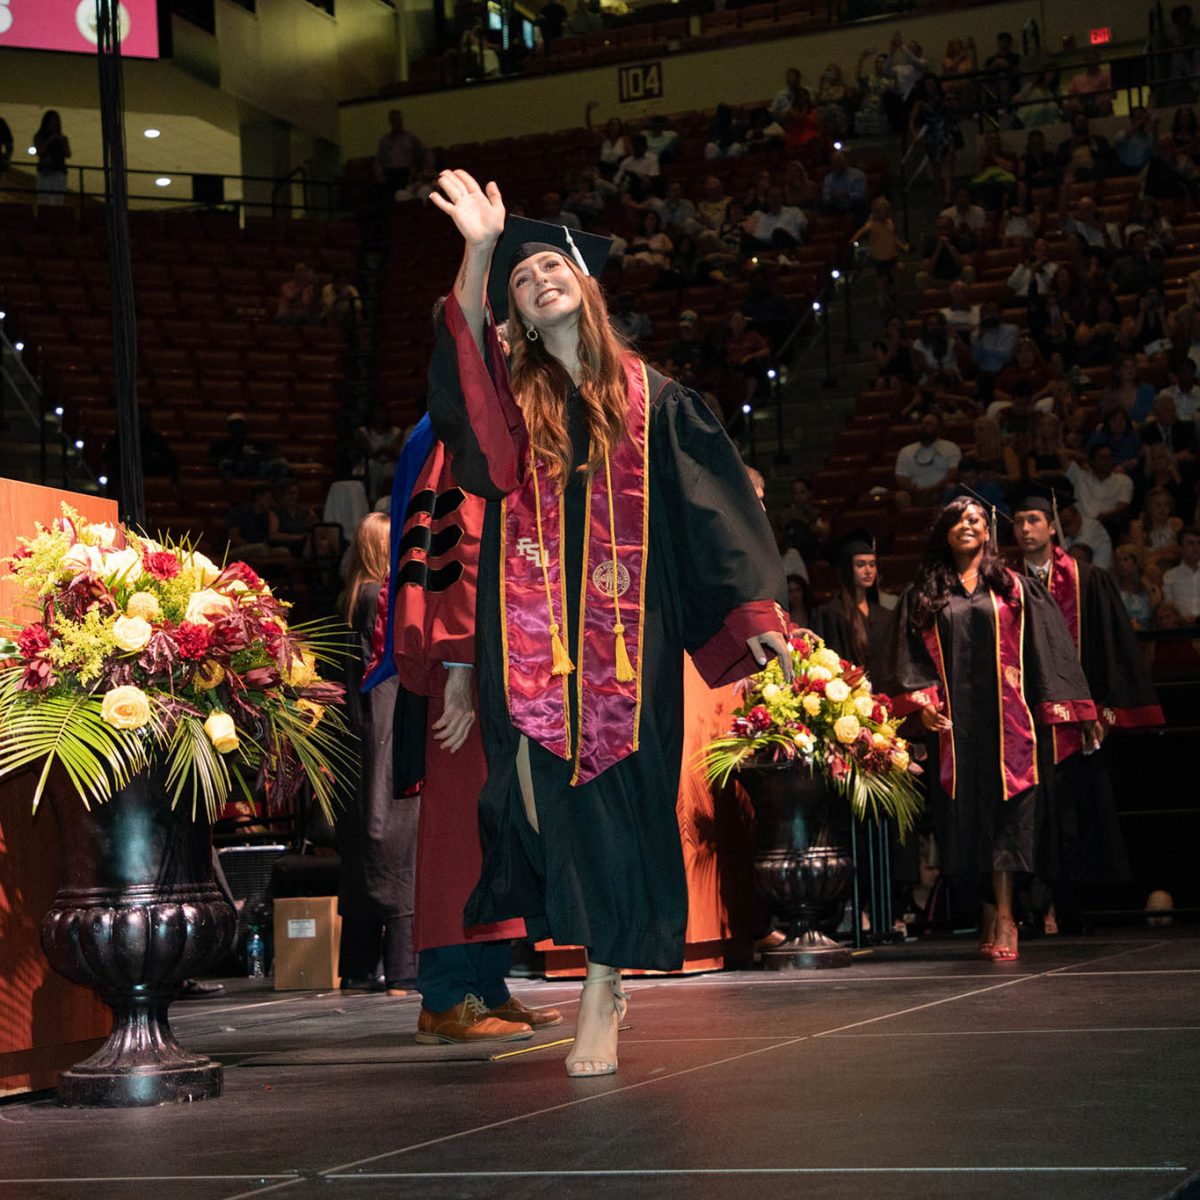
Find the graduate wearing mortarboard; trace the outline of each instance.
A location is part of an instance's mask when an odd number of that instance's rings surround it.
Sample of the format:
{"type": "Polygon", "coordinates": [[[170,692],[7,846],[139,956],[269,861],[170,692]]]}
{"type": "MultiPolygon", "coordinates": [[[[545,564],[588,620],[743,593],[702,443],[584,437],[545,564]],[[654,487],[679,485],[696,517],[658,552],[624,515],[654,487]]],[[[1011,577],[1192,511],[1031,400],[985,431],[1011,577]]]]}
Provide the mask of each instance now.
{"type": "Polygon", "coordinates": [[[880,602],[876,545],[868,530],[859,529],[841,539],[829,555],[839,575],[840,586],[838,594],[817,609],[813,620],[814,630],[828,646],[844,658],[866,668],[869,678],[875,683],[886,668],[892,624],[891,610],[880,602]]]}
{"type": "MultiPolygon", "coordinates": [[[[1076,503],[1069,480],[1046,480],[1013,503],[1014,534],[1021,554],[1020,570],[1045,586],[1062,614],[1097,709],[1097,719],[1090,729],[1091,740],[1099,746],[1110,729],[1142,729],[1164,724],[1151,677],[1116,584],[1106,572],[1074,558],[1054,542],[1059,511],[1076,503]]],[[[1111,773],[1105,752],[1083,756],[1083,738],[1076,727],[1054,727],[1044,756],[1045,770],[1054,772],[1059,868],[1055,902],[1060,920],[1075,921],[1073,884],[1124,882],[1130,875],[1113,796],[1111,773]]]]}
{"type": "Polygon", "coordinates": [[[606,239],[506,217],[496,185],[482,189],[466,172],[444,172],[432,201],[454,220],[466,243],[463,264],[447,303],[438,355],[451,351],[458,385],[432,393],[429,413],[463,487],[487,500],[479,569],[476,634],[482,729],[490,776],[479,800],[485,865],[466,914],[471,924],[523,915],[531,935],[588,948],[589,962],[569,1074],[590,1077],[616,1070],[618,1020],[625,1007],[618,968],[678,969],[682,965],[687,895],[676,808],[682,741],[682,659],[686,649],[710,686],[729,683],[754,671],[775,653],[790,675],[783,576],[772,532],[735,448],[700,397],[652,370],[614,335],[596,278],[607,251],[606,239]],[[512,354],[507,363],[491,323],[506,312],[512,354]]]}

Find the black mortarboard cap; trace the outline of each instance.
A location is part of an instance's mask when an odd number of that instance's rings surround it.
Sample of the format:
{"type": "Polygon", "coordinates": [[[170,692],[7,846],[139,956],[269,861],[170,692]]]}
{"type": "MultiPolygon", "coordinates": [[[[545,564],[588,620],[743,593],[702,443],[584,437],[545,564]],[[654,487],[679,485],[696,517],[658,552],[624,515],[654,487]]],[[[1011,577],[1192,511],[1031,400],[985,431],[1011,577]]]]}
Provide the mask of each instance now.
{"type": "Polygon", "coordinates": [[[828,560],[835,568],[848,562],[858,555],[877,554],[874,535],[866,527],[858,527],[842,535],[829,545],[828,560]]]}
{"type": "Polygon", "coordinates": [[[494,250],[488,284],[488,297],[495,320],[500,323],[508,317],[508,284],[514,268],[531,255],[546,251],[557,251],[568,256],[591,276],[598,279],[602,273],[613,243],[611,238],[522,217],[508,216],[504,231],[494,250]]]}
{"type": "Polygon", "coordinates": [[[1012,504],[1013,513],[1024,511],[1035,511],[1043,513],[1048,517],[1054,517],[1056,506],[1059,511],[1074,506],[1076,499],[1073,486],[1067,476],[1048,476],[1038,481],[1032,482],[1018,495],[1012,504]]]}

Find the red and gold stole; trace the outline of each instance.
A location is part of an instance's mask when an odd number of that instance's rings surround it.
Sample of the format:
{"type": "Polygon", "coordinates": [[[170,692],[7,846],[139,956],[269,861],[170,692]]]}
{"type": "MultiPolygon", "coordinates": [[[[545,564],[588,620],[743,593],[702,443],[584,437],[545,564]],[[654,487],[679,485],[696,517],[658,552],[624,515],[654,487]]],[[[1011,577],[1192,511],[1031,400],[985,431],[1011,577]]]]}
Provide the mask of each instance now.
{"type": "MultiPolygon", "coordinates": [[[[994,645],[1000,718],[999,751],[1003,798],[1007,799],[1035,785],[1038,781],[1035,725],[1024,695],[1024,594],[1018,577],[1014,575],[1016,586],[1011,601],[989,591],[994,615],[994,645]]],[[[939,735],[942,787],[951,798],[956,795],[956,767],[955,732],[954,728],[939,735]]],[[[924,633],[924,642],[940,679],[946,702],[946,715],[953,719],[944,653],[936,623],[924,633]]]]}
{"type": "MultiPolygon", "coordinates": [[[[1047,587],[1062,614],[1073,642],[1077,659],[1081,660],[1082,606],[1080,570],[1078,562],[1058,546],[1053,546],[1051,568],[1047,587]]],[[[1055,764],[1060,763],[1083,748],[1083,741],[1079,726],[1072,724],[1063,726],[1051,725],[1051,734],[1055,764]]]]}
{"type": "Polygon", "coordinates": [[[579,620],[573,666],[565,660],[569,650],[567,583],[563,569],[564,512],[562,496],[551,482],[544,464],[533,462],[519,488],[503,501],[501,516],[501,616],[507,704],[514,727],[558,757],[574,761],[573,785],[586,783],[637,749],[642,697],[642,642],[649,518],[648,381],[644,362],[632,355],[626,357],[627,434],[612,453],[606,470],[594,472],[588,479],[579,620]],[[570,686],[577,688],[578,728],[572,728],[570,686]]]}

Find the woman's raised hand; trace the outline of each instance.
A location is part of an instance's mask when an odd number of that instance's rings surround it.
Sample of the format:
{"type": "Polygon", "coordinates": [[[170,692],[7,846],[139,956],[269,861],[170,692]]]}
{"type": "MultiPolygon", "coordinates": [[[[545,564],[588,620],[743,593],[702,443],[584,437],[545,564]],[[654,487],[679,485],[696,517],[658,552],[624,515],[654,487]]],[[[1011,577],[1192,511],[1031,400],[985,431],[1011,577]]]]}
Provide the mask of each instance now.
{"type": "Polygon", "coordinates": [[[429,198],[440,210],[449,215],[468,245],[494,245],[502,234],[506,215],[500,191],[495,182],[489,182],[485,189],[481,189],[477,181],[468,172],[461,170],[444,170],[438,176],[438,185],[444,195],[434,191],[429,198]]]}

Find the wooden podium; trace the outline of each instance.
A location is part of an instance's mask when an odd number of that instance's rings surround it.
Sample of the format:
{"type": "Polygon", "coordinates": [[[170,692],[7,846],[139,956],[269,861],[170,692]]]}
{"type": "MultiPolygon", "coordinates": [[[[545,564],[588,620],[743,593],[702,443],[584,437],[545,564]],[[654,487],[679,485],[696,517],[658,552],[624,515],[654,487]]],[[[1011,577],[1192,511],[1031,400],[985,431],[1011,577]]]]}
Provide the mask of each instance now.
{"type": "MultiPolygon", "coordinates": [[[[111,1028],[111,1012],[90,991],[69,982],[51,969],[40,948],[40,922],[51,906],[60,878],[61,865],[56,817],[52,804],[42,803],[35,818],[30,811],[36,777],[30,772],[0,780],[0,1096],[54,1086],[58,1072],[94,1052],[111,1028]]],[[[17,550],[17,536],[32,536],[36,521],[46,525],[59,515],[64,500],[90,520],[117,522],[117,505],[110,500],[0,479],[0,558],[17,550]]],[[[28,619],[31,613],[18,609],[19,594],[12,581],[0,579],[0,618],[28,619]]]]}

